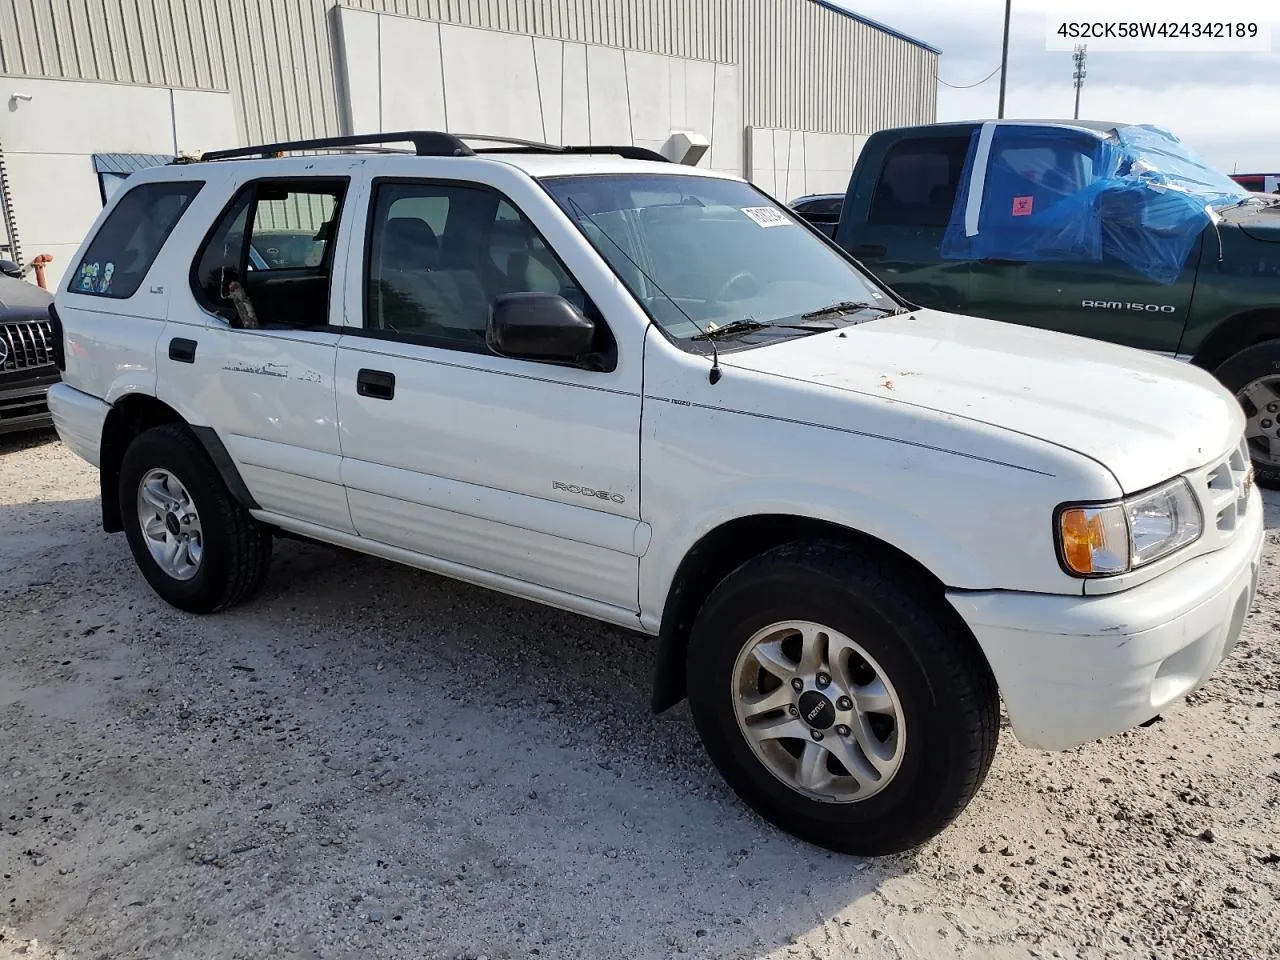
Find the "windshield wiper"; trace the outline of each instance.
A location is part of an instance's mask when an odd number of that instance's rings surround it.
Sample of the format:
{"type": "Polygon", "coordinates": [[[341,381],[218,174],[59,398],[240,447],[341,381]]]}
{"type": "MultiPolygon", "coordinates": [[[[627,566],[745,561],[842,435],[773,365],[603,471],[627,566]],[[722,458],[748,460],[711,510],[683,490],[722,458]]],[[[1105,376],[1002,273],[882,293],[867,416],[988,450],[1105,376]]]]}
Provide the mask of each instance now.
{"type": "Polygon", "coordinates": [[[801,315],[801,320],[811,320],[824,317],[868,310],[876,311],[886,314],[896,314],[902,312],[900,306],[886,306],[864,302],[842,301],[801,315]]]}
{"type": "Polygon", "coordinates": [[[712,327],[694,336],[691,340],[713,340],[747,333],[767,327],[769,325],[748,317],[730,322],[724,326],[712,327]]]}
{"type": "Polygon", "coordinates": [[[838,329],[834,323],[813,323],[795,324],[776,322],[764,322],[749,318],[743,318],[719,327],[712,328],[691,338],[693,340],[716,340],[769,328],[793,329],[811,333],[820,333],[838,329]]]}

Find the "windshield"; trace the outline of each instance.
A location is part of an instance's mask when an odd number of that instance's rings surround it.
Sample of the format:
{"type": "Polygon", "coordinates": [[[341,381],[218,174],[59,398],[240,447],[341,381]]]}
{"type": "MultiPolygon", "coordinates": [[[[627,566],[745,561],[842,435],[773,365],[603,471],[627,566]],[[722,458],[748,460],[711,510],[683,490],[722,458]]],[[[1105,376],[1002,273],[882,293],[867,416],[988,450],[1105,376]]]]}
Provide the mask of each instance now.
{"type": "Polygon", "coordinates": [[[694,176],[661,175],[581,176],[546,179],[543,183],[658,324],[675,340],[689,341],[711,329],[747,319],[767,324],[793,320],[838,303],[868,303],[893,307],[893,303],[852,265],[803,226],[795,216],[744,182],[694,176]]]}

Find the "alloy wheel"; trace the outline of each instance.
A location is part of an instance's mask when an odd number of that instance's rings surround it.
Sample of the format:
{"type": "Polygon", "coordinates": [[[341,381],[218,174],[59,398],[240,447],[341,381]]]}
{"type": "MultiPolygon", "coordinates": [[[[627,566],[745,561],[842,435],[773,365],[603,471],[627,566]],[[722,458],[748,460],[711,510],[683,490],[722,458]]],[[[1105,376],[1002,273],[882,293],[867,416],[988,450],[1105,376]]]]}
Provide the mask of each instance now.
{"type": "Polygon", "coordinates": [[[199,515],[187,489],[173,473],[164,469],[152,469],[145,474],[139,484],[137,496],[137,513],[145,544],[155,562],[166,575],[180,581],[190,580],[198,573],[203,557],[203,536],[199,515]]]}
{"type": "Polygon", "coordinates": [[[851,638],[824,625],[806,620],[774,623],[756,632],[741,649],[733,669],[733,704],[739,728],[759,760],[778,779],[795,791],[822,802],[845,803],[865,800],[887,787],[902,764],[906,742],[902,705],[890,679],[871,655],[851,638]]]}

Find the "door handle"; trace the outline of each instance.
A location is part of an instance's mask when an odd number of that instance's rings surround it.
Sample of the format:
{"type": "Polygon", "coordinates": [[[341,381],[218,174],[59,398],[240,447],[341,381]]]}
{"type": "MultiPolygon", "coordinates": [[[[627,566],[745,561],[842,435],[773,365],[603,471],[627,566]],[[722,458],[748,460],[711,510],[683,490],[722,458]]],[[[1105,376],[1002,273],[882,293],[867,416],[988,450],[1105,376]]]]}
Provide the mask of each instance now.
{"type": "Polygon", "coordinates": [[[358,395],[374,399],[389,400],[394,397],[395,389],[395,379],[394,374],[384,371],[365,369],[359,369],[357,376],[357,391],[358,395]]]}
{"type": "Polygon", "coordinates": [[[886,247],[881,244],[862,244],[854,247],[850,250],[851,255],[860,258],[880,257],[885,255],[887,251],[886,247]]]}
{"type": "Polygon", "coordinates": [[[1023,260],[1006,259],[996,258],[982,258],[979,262],[986,265],[1005,266],[1020,266],[1025,265],[1029,261],[1023,260]]]}
{"type": "Polygon", "coordinates": [[[173,361],[192,364],[195,360],[197,341],[183,338],[172,338],[169,344],[168,351],[168,358],[173,361]]]}

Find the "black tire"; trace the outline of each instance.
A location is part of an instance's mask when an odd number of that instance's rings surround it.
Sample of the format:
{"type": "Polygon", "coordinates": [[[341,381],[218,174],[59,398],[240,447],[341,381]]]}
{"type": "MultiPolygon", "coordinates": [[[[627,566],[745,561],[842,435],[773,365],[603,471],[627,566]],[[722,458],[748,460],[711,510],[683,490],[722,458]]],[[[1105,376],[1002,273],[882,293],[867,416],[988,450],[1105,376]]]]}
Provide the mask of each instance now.
{"type": "MultiPolygon", "coordinates": [[[[1271,376],[1280,378],[1280,340],[1267,340],[1245,348],[1231,356],[1213,371],[1214,375],[1229,391],[1238,396],[1244,388],[1256,380],[1271,376]]],[[[1256,481],[1261,486],[1271,489],[1280,489],[1280,464],[1274,464],[1258,458],[1256,451],[1251,451],[1256,481]]],[[[1276,452],[1280,455],[1280,417],[1273,421],[1271,432],[1275,438],[1276,452]]],[[[1247,418],[1253,414],[1252,403],[1241,401],[1247,418]]]]}
{"type": "Polygon", "coordinates": [[[884,855],[912,848],[936,835],[959,815],[981,786],[994,756],[999,726],[998,697],[994,681],[972,638],[938,598],[911,586],[911,571],[837,544],[794,544],[776,548],[743,565],[715,588],[694,622],[687,662],[688,698],[697,729],[714,764],[742,799],[768,821],[799,838],[839,852],[864,856],[884,855]],[[900,768],[881,791],[861,801],[837,803],[816,800],[783,783],[756,756],[735,719],[732,678],[735,661],[749,638],[768,625],[789,620],[815,620],[856,640],[882,667],[901,700],[906,737],[900,768]]]}
{"type": "Polygon", "coordinates": [[[167,425],[146,430],[132,440],[122,459],[119,492],[120,510],[127,538],[137,565],[154,591],[169,604],[191,613],[211,613],[245,601],[260,588],[268,571],[272,543],[270,531],[252,518],[231,495],[198,439],[182,425],[167,425]],[[195,575],[187,580],[175,579],[159,566],[146,545],[140,523],[137,499],[139,483],[152,469],[163,469],[175,475],[187,490],[199,513],[202,529],[203,555],[195,575]]]}

